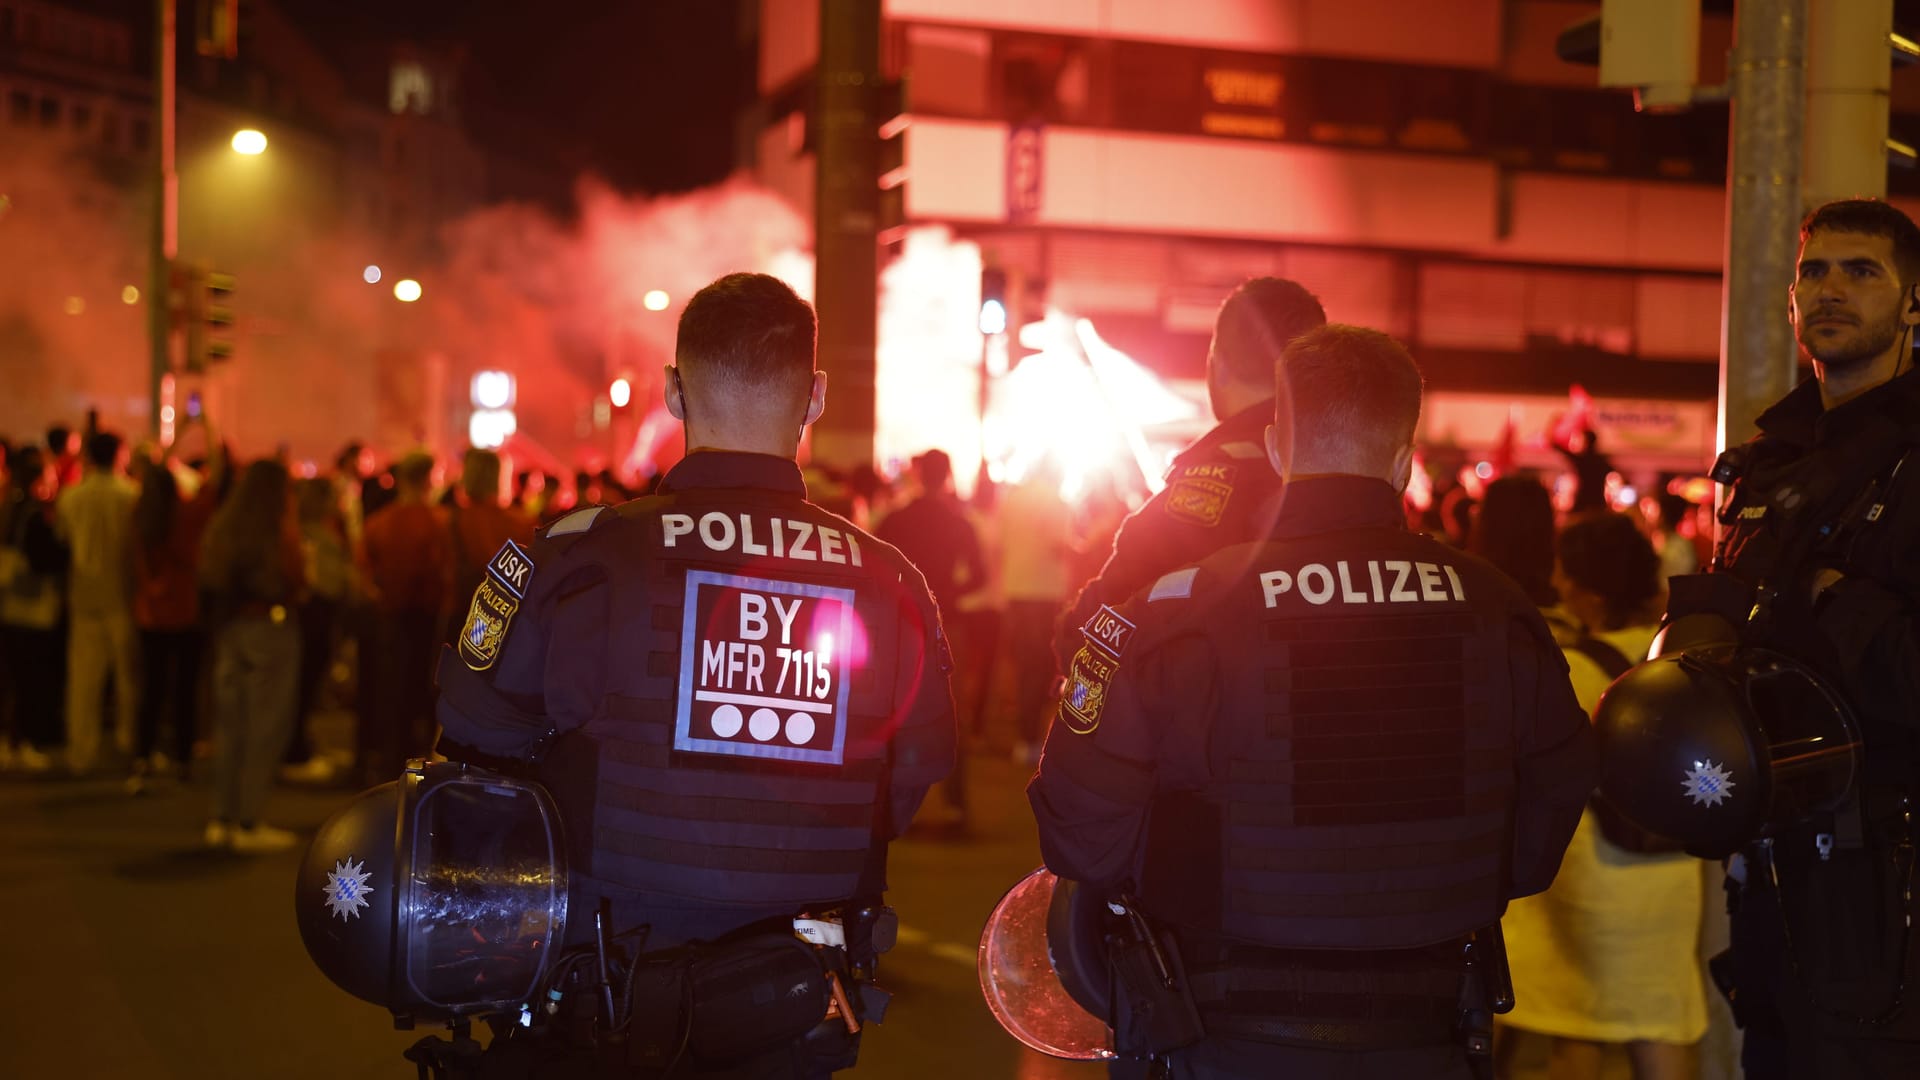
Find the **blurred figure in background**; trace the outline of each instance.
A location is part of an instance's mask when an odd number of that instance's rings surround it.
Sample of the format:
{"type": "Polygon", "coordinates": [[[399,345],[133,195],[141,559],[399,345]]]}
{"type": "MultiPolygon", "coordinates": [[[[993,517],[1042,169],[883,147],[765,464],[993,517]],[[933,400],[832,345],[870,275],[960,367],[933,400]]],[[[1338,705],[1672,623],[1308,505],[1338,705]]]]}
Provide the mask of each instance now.
{"type": "Polygon", "coordinates": [[[134,621],[138,630],[144,677],[140,699],[138,737],[127,783],[129,794],[140,794],[157,763],[162,717],[171,714],[174,760],[183,776],[190,772],[198,726],[199,679],[204,646],[200,606],[198,565],[203,539],[224,487],[225,453],[209,432],[209,475],[191,498],[183,498],[176,475],[165,460],[142,459],[140,491],[133,509],[134,621]]]}
{"type": "Polygon", "coordinates": [[[315,753],[311,737],[311,720],[333,665],[338,631],[354,593],[354,564],[332,483],[322,477],[300,480],[295,487],[296,516],[308,592],[298,611],[301,640],[297,700],[293,732],[283,756],[289,779],[322,783],[333,775],[332,762],[315,753]]]}
{"type": "Polygon", "coordinates": [[[213,648],[212,690],[216,735],[212,815],[204,833],[206,845],[247,854],[290,849],[297,837],[261,820],[268,791],[291,730],[296,705],[300,643],[294,612],[304,590],[304,574],[286,467],[267,459],[250,464],[208,528],[201,555],[200,580],[207,593],[213,648]]]}
{"type": "MultiPolygon", "coordinates": [[[[988,575],[976,532],[954,490],[951,459],[943,450],[931,449],[913,459],[913,470],[919,491],[916,498],[884,518],[875,535],[895,547],[920,570],[939,609],[944,628],[956,625],[954,614],[961,599],[983,588],[988,575]]],[[[938,785],[945,814],[924,806],[919,820],[930,827],[962,827],[966,820],[965,777],[965,745],[963,740],[952,777],[938,785]]],[[[960,653],[961,643],[948,638],[955,666],[967,663],[960,653]]],[[[963,725],[959,731],[964,741],[966,730],[963,725]]]]}
{"type": "Polygon", "coordinates": [[[448,529],[429,500],[435,459],[422,451],[405,455],[394,467],[395,498],[392,504],[368,516],[361,559],[375,618],[363,643],[361,676],[367,704],[359,740],[362,778],[369,786],[396,778],[408,758],[426,753],[432,738],[433,672],[451,581],[452,555],[448,529]]]}
{"type": "MultiPolygon", "coordinates": [[[[1694,1048],[1707,1029],[1707,1012],[1697,946],[1704,892],[1700,863],[1685,854],[1639,854],[1611,843],[1593,808],[1584,814],[1548,892],[1513,901],[1503,919],[1517,1004],[1504,1023],[1553,1037],[1549,1074],[1555,1080],[1599,1080],[1604,1044],[1625,1044],[1637,1080],[1690,1080],[1697,1072],[1694,1048]]],[[[1647,655],[1665,602],[1657,555],[1630,517],[1605,511],[1576,518],[1559,534],[1556,584],[1565,611],[1578,623],[1581,636],[1563,648],[1578,701],[1590,714],[1613,679],[1647,655]]]]}
{"type": "Polygon", "coordinates": [[[1051,646],[1055,622],[1068,601],[1074,555],[1072,509],[1059,492],[1060,472],[1051,458],[1041,458],[1020,482],[1010,486],[1002,498],[999,518],[1004,539],[1000,552],[1000,572],[1007,599],[1007,631],[1004,637],[1014,688],[1016,733],[1014,759],[1028,765],[1035,763],[1049,718],[1048,704],[1058,668],[1051,646]]]}
{"type": "Polygon", "coordinates": [[[53,475],[42,449],[27,444],[13,452],[8,463],[8,486],[0,506],[0,658],[8,667],[13,696],[13,730],[8,733],[12,762],[26,771],[43,772],[53,765],[52,753],[62,744],[67,650],[62,622],[67,551],[57,538],[52,521],[53,475]]]}
{"type": "Polygon", "coordinates": [[[62,490],[55,503],[55,528],[71,553],[68,583],[69,648],[67,701],[68,763],[73,772],[84,773],[94,768],[99,752],[108,679],[112,679],[115,748],[124,754],[133,751],[139,703],[137,644],[132,612],[133,581],[132,524],[136,489],[120,472],[123,441],[111,432],[95,432],[87,441],[85,474],[79,483],[62,490]]]}
{"type": "Polygon", "coordinates": [[[489,560],[510,539],[526,546],[533,541],[533,523],[502,503],[500,494],[501,462],[496,452],[472,447],[464,454],[459,496],[446,505],[452,564],[452,602],[443,638],[451,640],[466,612],[460,605],[478,586],[489,560]]]}

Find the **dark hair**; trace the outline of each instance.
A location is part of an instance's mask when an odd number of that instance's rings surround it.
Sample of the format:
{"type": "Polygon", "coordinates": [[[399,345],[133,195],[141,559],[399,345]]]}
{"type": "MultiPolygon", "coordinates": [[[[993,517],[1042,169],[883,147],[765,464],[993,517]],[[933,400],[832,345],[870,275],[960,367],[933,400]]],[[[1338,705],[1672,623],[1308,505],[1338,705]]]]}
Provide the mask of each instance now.
{"type": "Polygon", "coordinates": [[[40,447],[30,443],[25,443],[11,450],[7,457],[8,483],[12,489],[23,491],[29,491],[46,468],[46,456],[40,447]]]}
{"type": "Polygon", "coordinates": [[[1891,241],[1894,262],[1902,285],[1920,284],[1920,229],[1909,216],[1891,204],[1878,199],[1858,198],[1828,202],[1816,208],[1803,219],[1799,235],[1802,246],[1814,231],[1823,230],[1886,237],[1891,241]]]}
{"type": "Polygon", "coordinates": [[[1213,359],[1236,381],[1265,384],[1288,343],[1302,334],[1326,324],[1326,313],[1317,297],[1298,283],[1275,277],[1255,277],[1243,282],[1224,300],[1216,317],[1212,350],[1213,359]]]}
{"type": "Polygon", "coordinates": [[[394,465],[392,471],[396,481],[410,487],[423,488],[431,483],[435,461],[432,455],[422,451],[415,451],[406,454],[394,465]]]}
{"type": "Polygon", "coordinates": [[[142,467],[140,490],[133,509],[133,526],[135,538],[141,552],[150,556],[160,551],[168,542],[180,500],[177,479],[164,463],[146,461],[142,467]]]}
{"type": "Polygon", "coordinates": [[[1502,477],[1487,485],[1473,523],[1467,547],[1471,553],[1487,561],[1519,585],[1537,606],[1549,606],[1559,599],[1552,583],[1555,555],[1555,513],[1550,492],[1538,478],[1530,475],[1502,477]]]}
{"type": "Polygon", "coordinates": [[[104,431],[92,433],[86,441],[85,450],[87,461],[96,468],[111,469],[116,464],[122,445],[122,439],[115,433],[104,431]]]}
{"type": "Polygon", "coordinates": [[[1384,472],[1398,452],[1411,444],[1421,409],[1423,380],[1417,365],[1403,347],[1386,333],[1354,326],[1331,324],[1308,331],[1288,343],[1276,376],[1286,393],[1277,407],[1291,414],[1280,418],[1282,428],[1292,440],[1295,472],[1384,472]]]}
{"type": "Polygon", "coordinates": [[[1562,570],[1568,579],[1600,596],[1606,607],[1608,630],[1653,617],[1650,607],[1661,591],[1660,562],[1650,543],[1631,518],[1611,511],[1596,511],[1576,517],[1561,530],[1558,539],[1558,554],[1562,570]]]}
{"type": "Polygon", "coordinates": [[[931,449],[913,459],[913,467],[922,485],[929,491],[936,492],[943,490],[952,478],[952,470],[951,459],[943,450],[931,449]]]}
{"type": "Polygon", "coordinates": [[[678,322],[675,360],[687,377],[709,387],[730,383],[746,388],[796,392],[810,381],[814,371],[817,324],[813,309],[782,281],[767,274],[735,273],[720,278],[698,291],[683,309],[678,322]]]}
{"type": "Polygon", "coordinates": [[[62,455],[68,451],[72,436],[70,429],[62,425],[54,425],[47,428],[45,435],[48,449],[55,455],[62,455]]]}
{"type": "Polygon", "coordinates": [[[211,521],[201,547],[200,576],[203,587],[227,601],[251,599],[276,602],[287,599],[300,583],[285,581],[280,548],[288,523],[290,476],[286,466],[271,458],[250,462],[211,521]]]}
{"type": "Polygon", "coordinates": [[[364,450],[364,445],[358,441],[349,441],[337,454],[334,463],[336,471],[346,475],[357,475],[358,471],[359,460],[364,450]]]}
{"type": "Polygon", "coordinates": [[[492,502],[498,500],[501,469],[501,460],[498,454],[490,450],[474,447],[464,452],[461,481],[461,488],[470,499],[492,502]]]}

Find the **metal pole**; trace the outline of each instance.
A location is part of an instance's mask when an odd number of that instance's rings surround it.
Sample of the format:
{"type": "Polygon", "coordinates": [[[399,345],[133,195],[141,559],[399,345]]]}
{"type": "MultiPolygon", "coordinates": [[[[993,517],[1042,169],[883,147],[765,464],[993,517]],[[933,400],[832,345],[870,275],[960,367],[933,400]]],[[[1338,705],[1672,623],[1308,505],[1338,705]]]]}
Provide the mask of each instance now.
{"type": "Polygon", "coordinates": [[[870,464],[874,451],[876,389],[879,151],[877,104],[882,0],[821,0],[816,116],[816,297],[819,365],[829,376],[829,404],[812,435],[813,459],[823,464],[845,467],[870,464]]]}
{"type": "Polygon", "coordinates": [[[155,203],[152,218],[148,304],[150,335],[150,425],[155,439],[165,445],[170,439],[174,424],[163,421],[163,385],[171,369],[171,302],[170,267],[177,253],[177,178],[175,172],[176,0],[155,0],[154,182],[155,203]]]}
{"type": "Polygon", "coordinates": [[[1836,199],[1885,196],[1886,191],[1888,118],[1891,59],[1888,42],[1892,28],[1893,0],[1812,0],[1807,35],[1807,99],[1804,191],[1809,208],[1836,199]]]}
{"type": "Polygon", "coordinates": [[[1801,212],[1800,171],[1805,100],[1804,59],[1808,0],[1741,0],[1737,10],[1731,77],[1732,96],[1726,269],[1724,281],[1719,446],[1745,441],[1753,433],[1756,416],[1790,389],[1796,374],[1797,351],[1786,309],[1786,296],[1794,277],[1798,222],[1801,212]]]}

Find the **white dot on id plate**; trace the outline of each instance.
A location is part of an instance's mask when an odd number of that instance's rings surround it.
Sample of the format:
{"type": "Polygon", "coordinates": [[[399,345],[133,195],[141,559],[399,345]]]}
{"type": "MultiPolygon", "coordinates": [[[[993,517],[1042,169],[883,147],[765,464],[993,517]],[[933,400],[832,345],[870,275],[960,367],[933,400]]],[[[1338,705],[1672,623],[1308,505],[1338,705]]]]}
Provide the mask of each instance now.
{"type": "Polygon", "coordinates": [[[802,746],[810,742],[815,733],[815,721],[805,713],[793,713],[788,718],[786,725],[786,735],[789,742],[802,746]]]}
{"type": "Polygon", "coordinates": [[[716,708],[711,717],[711,725],[715,734],[722,738],[730,738],[738,734],[741,729],[743,720],[741,710],[734,705],[726,704],[716,708]]]}
{"type": "Polygon", "coordinates": [[[772,709],[761,708],[754,711],[749,721],[749,732],[755,740],[765,742],[773,738],[779,731],[781,726],[779,717],[772,709]]]}

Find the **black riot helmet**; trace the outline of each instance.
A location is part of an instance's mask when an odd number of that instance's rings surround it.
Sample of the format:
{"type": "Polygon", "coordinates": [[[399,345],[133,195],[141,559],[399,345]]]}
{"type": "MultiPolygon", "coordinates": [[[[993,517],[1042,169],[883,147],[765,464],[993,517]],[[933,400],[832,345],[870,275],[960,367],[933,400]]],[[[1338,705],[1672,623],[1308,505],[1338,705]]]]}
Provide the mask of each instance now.
{"type": "Polygon", "coordinates": [[[405,1019],[441,1020],[512,1010],[534,996],[549,973],[565,929],[568,881],[560,823],[553,801],[541,786],[457,763],[412,763],[400,780],[365,791],[324,823],[303,858],[296,884],[295,910],[303,943],[317,966],[336,985],[405,1019]]]}
{"type": "Polygon", "coordinates": [[[1689,853],[1702,858],[1724,858],[1750,842],[1841,806],[1851,794],[1859,762],[1860,736],[1847,705],[1825,681],[1801,663],[1766,649],[1711,643],[1661,655],[1632,669],[1609,687],[1594,713],[1602,760],[1600,796],[1638,827],[1675,840],[1689,853]]]}

